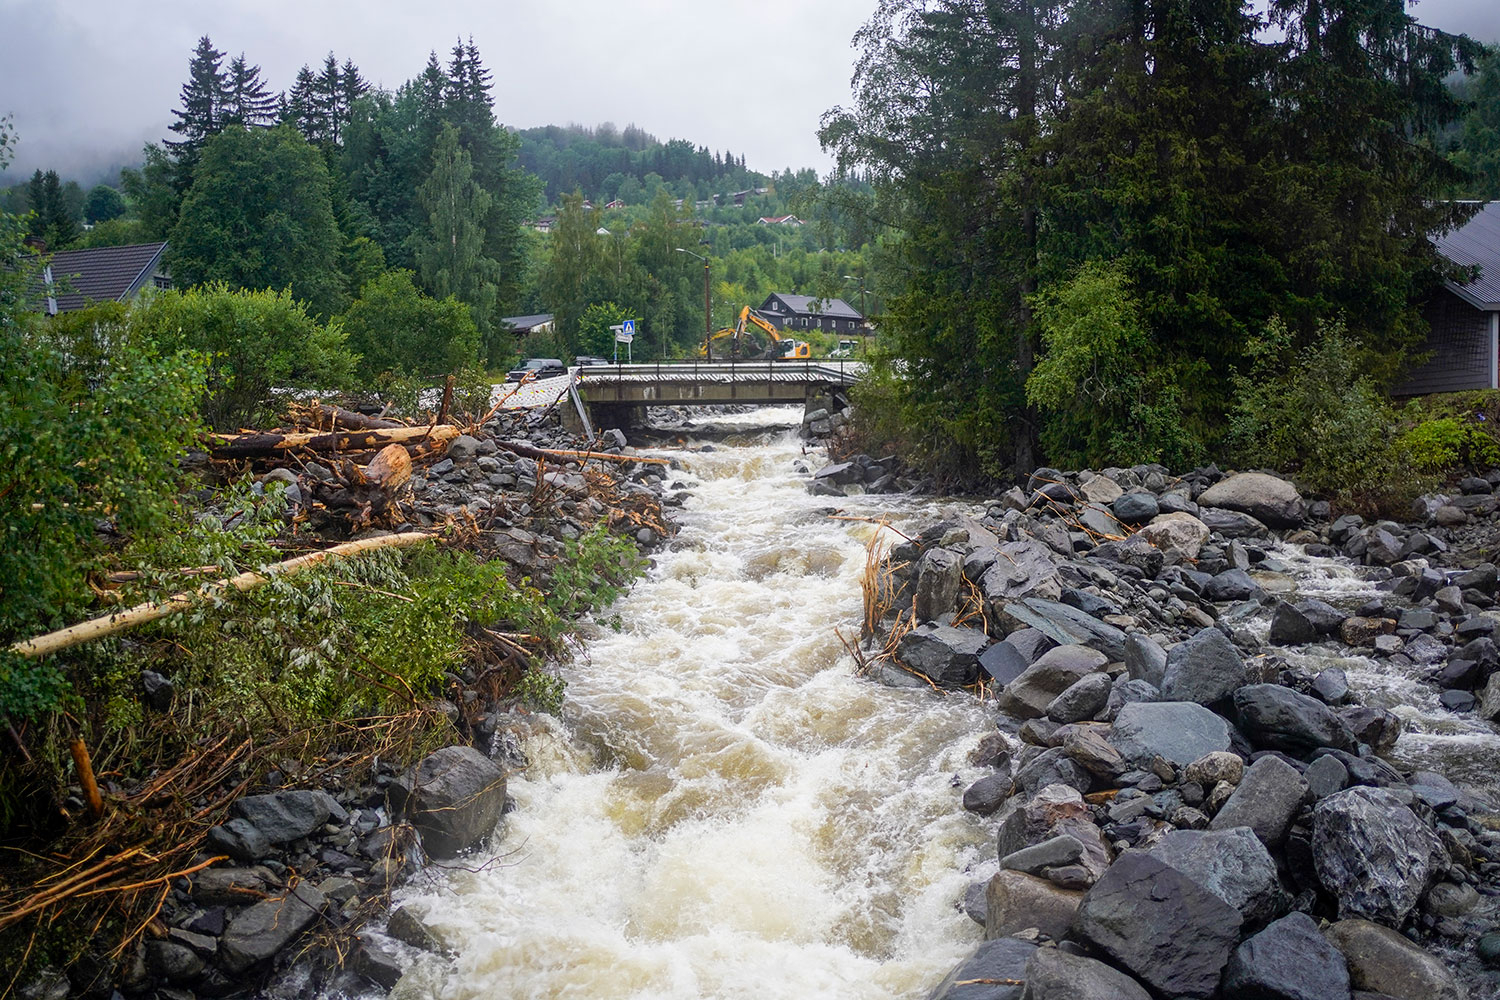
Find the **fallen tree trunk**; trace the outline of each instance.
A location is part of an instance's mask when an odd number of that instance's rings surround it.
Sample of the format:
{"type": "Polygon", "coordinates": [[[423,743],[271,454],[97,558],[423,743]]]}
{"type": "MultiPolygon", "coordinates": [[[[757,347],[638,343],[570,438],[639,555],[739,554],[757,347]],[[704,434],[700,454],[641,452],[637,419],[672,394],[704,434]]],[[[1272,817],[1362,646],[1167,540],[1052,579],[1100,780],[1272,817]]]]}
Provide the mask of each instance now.
{"type": "Polygon", "coordinates": [[[339,452],[377,449],[393,443],[417,443],[435,441],[450,441],[459,435],[459,428],[443,424],[438,426],[400,427],[386,429],[352,430],[329,432],[296,432],[292,433],[256,432],[239,435],[216,435],[210,442],[211,451],[217,458],[242,458],[272,456],[299,448],[323,452],[339,452]]]}
{"type": "Polygon", "coordinates": [[[334,557],[349,556],[376,549],[408,546],[432,539],[433,535],[423,532],[408,532],[352,541],[263,567],[260,571],[246,571],[233,577],[206,584],[194,591],[179,593],[162,601],[144,603],[123,611],[103,616],[60,630],[13,644],[10,651],[29,658],[38,658],[85,642],[115,634],[136,626],[158,620],[177,611],[185,610],[204,599],[230,590],[245,592],[266,584],[273,578],[292,575],[313,567],[334,557]]]}
{"type": "Polygon", "coordinates": [[[396,429],[408,426],[397,421],[373,417],[333,405],[321,404],[318,409],[321,416],[332,427],[336,429],[367,430],[396,429]]]}
{"type": "Polygon", "coordinates": [[[506,442],[496,441],[497,446],[515,454],[540,460],[547,460],[560,458],[570,460],[600,460],[621,463],[637,462],[646,464],[669,465],[669,460],[635,455],[623,455],[603,452],[541,449],[515,442],[506,442]]]}

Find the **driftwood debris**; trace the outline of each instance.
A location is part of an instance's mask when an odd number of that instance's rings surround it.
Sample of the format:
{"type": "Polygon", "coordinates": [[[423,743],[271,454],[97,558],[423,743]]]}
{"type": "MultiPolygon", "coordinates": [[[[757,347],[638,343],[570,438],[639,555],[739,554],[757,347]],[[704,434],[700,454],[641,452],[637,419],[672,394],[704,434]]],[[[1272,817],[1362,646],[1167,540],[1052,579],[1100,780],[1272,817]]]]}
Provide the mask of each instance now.
{"type": "Polygon", "coordinates": [[[378,549],[407,546],[430,540],[435,536],[424,532],[407,532],[347,542],[267,566],[258,571],[246,571],[235,576],[206,584],[193,591],[179,593],[161,601],[146,603],[14,644],[10,647],[11,651],[28,658],[38,658],[85,642],[119,633],[136,626],[158,620],[175,612],[187,609],[201,601],[232,590],[242,592],[254,589],[277,577],[289,576],[313,567],[331,558],[349,556],[378,549]]]}
{"type": "Polygon", "coordinates": [[[603,452],[550,449],[542,449],[516,442],[496,441],[497,446],[518,455],[539,460],[552,460],[557,459],[585,461],[590,460],[599,460],[620,463],[630,463],[634,462],[667,466],[671,463],[666,459],[633,455],[626,455],[603,452]]]}
{"type": "Polygon", "coordinates": [[[448,442],[459,435],[459,429],[453,425],[442,424],[434,426],[403,427],[325,432],[254,432],[238,435],[215,435],[210,444],[215,458],[246,458],[272,456],[298,449],[306,449],[321,452],[343,452],[379,449],[391,444],[415,444],[435,441],[448,442]]]}
{"type": "Polygon", "coordinates": [[[320,404],[316,410],[319,427],[327,426],[333,429],[362,430],[396,429],[406,426],[398,421],[369,416],[334,405],[320,404]]]}
{"type": "Polygon", "coordinates": [[[390,444],[380,451],[368,465],[362,468],[349,459],[343,460],[338,479],[309,483],[313,497],[329,511],[355,512],[352,519],[356,526],[368,525],[377,516],[384,514],[393,507],[412,477],[413,459],[407,448],[400,444],[390,444]]]}

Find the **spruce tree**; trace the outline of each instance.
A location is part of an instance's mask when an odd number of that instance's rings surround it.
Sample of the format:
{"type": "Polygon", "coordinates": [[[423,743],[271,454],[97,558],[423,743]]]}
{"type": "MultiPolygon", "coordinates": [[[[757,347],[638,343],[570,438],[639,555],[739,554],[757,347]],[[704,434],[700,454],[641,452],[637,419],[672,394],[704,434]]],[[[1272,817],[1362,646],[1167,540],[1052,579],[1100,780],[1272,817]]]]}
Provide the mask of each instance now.
{"type": "Polygon", "coordinates": [[[190,62],[188,79],[181,89],[182,108],[172,110],[177,120],[168,127],[182,138],[165,142],[167,146],[177,151],[179,159],[191,162],[206,139],[218,133],[223,125],[222,112],[226,97],[226,74],[220,67],[225,54],[214,47],[209,37],[205,35],[198,42],[190,62]]]}
{"type": "Polygon", "coordinates": [[[277,99],[272,95],[261,77],[261,67],[248,64],[246,56],[242,53],[231,61],[227,74],[221,117],[221,123],[225,125],[232,123],[250,127],[267,127],[277,122],[277,99]]]}
{"type": "Polygon", "coordinates": [[[327,127],[317,95],[317,79],[308,66],[304,65],[298,71],[293,86],[283,100],[283,121],[294,126],[310,143],[320,141],[326,133],[327,127]]]}

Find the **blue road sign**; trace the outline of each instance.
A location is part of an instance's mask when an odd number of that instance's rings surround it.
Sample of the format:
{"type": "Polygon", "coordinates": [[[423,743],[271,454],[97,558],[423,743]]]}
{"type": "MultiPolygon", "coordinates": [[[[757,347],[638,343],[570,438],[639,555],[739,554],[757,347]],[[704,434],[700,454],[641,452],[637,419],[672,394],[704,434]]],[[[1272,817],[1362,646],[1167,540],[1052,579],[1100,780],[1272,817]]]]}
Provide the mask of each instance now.
{"type": "Polygon", "coordinates": [[[633,335],[635,331],[635,320],[631,319],[624,319],[622,326],[622,333],[626,335],[633,335]]]}

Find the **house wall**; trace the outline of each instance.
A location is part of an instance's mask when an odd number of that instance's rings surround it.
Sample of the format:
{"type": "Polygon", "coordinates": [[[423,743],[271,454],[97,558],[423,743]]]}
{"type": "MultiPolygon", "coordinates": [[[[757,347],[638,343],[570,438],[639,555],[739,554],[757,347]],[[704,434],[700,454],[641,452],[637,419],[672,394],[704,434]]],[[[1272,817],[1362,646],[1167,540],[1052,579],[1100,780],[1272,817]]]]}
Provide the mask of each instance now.
{"type": "Polygon", "coordinates": [[[1397,395],[1415,395],[1496,387],[1496,366],[1495,321],[1500,314],[1485,312],[1475,308],[1446,289],[1442,289],[1423,309],[1423,316],[1430,325],[1430,332],[1420,354],[1431,354],[1430,361],[1411,371],[1395,391],[1397,395]]]}

